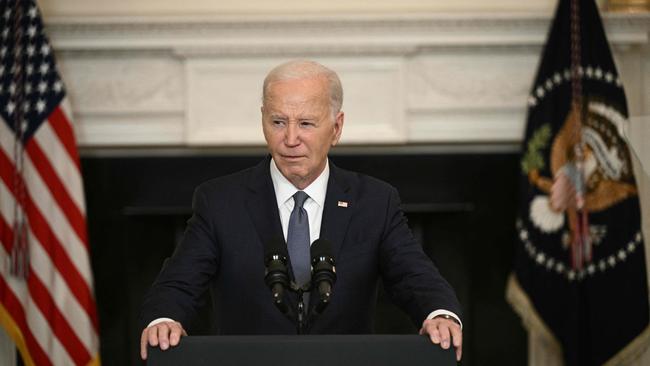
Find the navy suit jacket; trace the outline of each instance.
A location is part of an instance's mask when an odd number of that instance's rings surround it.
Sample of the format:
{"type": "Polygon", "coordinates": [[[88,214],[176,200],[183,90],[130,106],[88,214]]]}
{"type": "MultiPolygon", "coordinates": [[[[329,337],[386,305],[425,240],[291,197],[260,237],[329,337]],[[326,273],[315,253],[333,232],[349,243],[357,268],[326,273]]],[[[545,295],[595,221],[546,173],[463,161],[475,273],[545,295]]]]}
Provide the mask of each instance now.
{"type": "MultiPolygon", "coordinates": [[[[210,288],[219,334],[296,334],[296,324],[283,315],[273,304],[269,288],[265,284],[264,243],[274,238],[283,238],[279,213],[269,169],[270,158],[266,158],[257,166],[203,183],[196,189],[193,200],[193,215],[188,222],[184,238],[160,273],[146,297],[142,306],[141,319],[144,325],[159,317],[172,318],[187,326],[196,314],[200,296],[210,288]]],[[[383,279],[387,293],[411,318],[418,328],[430,312],[437,309],[445,309],[460,315],[460,307],[453,290],[443,278],[412,235],[400,206],[398,194],[395,188],[377,179],[338,168],[330,162],[330,174],[322,220],[320,237],[330,240],[336,264],[337,277],[329,307],[308,326],[308,332],[315,334],[371,333],[379,278],[383,279]],[[347,207],[340,207],[339,201],[348,203],[347,207]]],[[[295,306],[296,296],[288,296],[289,303],[295,306]]]]}

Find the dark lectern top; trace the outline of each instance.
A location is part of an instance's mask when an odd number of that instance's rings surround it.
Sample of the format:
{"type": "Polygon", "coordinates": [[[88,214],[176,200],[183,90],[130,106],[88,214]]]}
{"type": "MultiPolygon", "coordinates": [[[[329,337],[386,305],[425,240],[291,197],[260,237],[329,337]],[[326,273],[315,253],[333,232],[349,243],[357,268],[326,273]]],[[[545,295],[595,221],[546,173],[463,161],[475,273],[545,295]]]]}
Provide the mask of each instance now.
{"type": "Polygon", "coordinates": [[[209,336],[183,337],[179,346],[163,351],[158,348],[149,347],[147,366],[196,366],[210,365],[229,366],[233,365],[242,366],[264,365],[269,366],[343,366],[347,365],[362,366],[391,366],[400,365],[417,366],[421,365],[434,366],[449,366],[456,365],[454,349],[445,350],[431,343],[428,337],[414,335],[294,335],[292,336],[209,336]]]}

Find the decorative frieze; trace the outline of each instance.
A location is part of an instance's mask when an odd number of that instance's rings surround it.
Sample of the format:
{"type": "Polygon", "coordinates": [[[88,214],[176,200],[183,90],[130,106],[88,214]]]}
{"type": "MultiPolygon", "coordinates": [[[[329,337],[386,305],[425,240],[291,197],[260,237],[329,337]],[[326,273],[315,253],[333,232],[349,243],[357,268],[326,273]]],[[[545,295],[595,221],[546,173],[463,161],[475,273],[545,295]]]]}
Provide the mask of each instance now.
{"type": "MultiPolygon", "coordinates": [[[[99,18],[47,19],[47,25],[71,98],[81,144],[87,146],[159,145],[190,146],[246,146],[263,144],[259,122],[260,88],[265,72],[278,63],[291,58],[309,58],[321,61],[339,72],[344,85],[346,121],[342,144],[475,143],[520,142],[523,131],[527,99],[551,15],[509,13],[505,14],[352,15],[183,18],[99,18]]],[[[605,26],[617,58],[623,83],[632,82],[634,87],[626,88],[632,112],[648,113],[650,89],[647,60],[643,61],[649,47],[650,15],[605,14],[605,26]]]]}

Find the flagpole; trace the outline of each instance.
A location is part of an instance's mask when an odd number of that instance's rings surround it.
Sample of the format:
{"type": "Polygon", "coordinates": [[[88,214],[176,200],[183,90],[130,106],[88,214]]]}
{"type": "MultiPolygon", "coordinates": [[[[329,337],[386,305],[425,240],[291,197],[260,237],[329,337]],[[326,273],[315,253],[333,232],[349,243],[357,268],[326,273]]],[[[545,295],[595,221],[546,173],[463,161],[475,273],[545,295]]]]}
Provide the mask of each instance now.
{"type": "MultiPolygon", "coordinates": [[[[23,139],[26,125],[24,109],[25,97],[25,88],[24,52],[14,52],[13,83],[15,88],[14,104],[13,125],[15,133],[14,142],[14,149],[15,171],[13,177],[13,183],[17,198],[14,202],[14,215],[15,219],[13,228],[14,238],[10,258],[10,270],[13,275],[25,279],[27,278],[29,269],[29,253],[27,241],[27,229],[24,214],[26,198],[23,173],[24,161],[24,148],[23,139]]],[[[22,44],[24,35],[22,23],[24,14],[23,9],[24,4],[20,1],[16,1],[13,8],[14,14],[12,28],[15,44],[22,44]]]]}
{"type": "Polygon", "coordinates": [[[576,215],[571,219],[574,230],[571,250],[573,269],[582,270],[585,264],[591,261],[592,255],[592,248],[589,233],[588,213],[585,207],[586,189],[586,179],[584,169],[584,142],[582,138],[582,128],[585,124],[586,114],[586,107],[582,87],[582,79],[584,72],[581,60],[581,33],[580,0],[571,0],[571,26],[570,30],[571,58],[571,102],[572,110],[576,116],[572,140],[574,144],[574,157],[578,175],[575,183],[576,187],[576,215]]]}

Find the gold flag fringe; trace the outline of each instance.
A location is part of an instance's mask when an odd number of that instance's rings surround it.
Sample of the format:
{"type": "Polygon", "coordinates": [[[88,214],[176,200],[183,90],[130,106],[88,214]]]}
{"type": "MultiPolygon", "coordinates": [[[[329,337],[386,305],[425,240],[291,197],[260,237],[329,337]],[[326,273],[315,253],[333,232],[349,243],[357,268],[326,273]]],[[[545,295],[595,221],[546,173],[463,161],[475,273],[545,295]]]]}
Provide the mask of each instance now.
{"type": "MultiPolygon", "coordinates": [[[[22,357],[23,363],[27,366],[35,366],[35,364],[26,345],[26,342],[20,329],[4,306],[0,302],[0,324],[5,330],[9,336],[14,342],[22,357]]],[[[98,352],[88,363],[87,366],[101,366],[100,356],[98,352]]]]}
{"type": "MultiPolygon", "coordinates": [[[[650,325],[645,330],[620,351],[605,363],[604,366],[608,366],[629,365],[641,356],[647,351],[650,346],[650,325]]],[[[627,321],[624,317],[621,321],[627,321]]]]}
{"type": "Polygon", "coordinates": [[[530,300],[527,294],[521,288],[514,274],[511,274],[508,279],[506,291],[506,299],[521,318],[525,328],[530,332],[532,330],[538,333],[548,344],[554,352],[562,358],[562,348],[559,342],[539,315],[530,300]]]}
{"type": "Polygon", "coordinates": [[[5,308],[1,302],[0,304],[0,326],[3,326],[5,330],[9,336],[13,340],[21,355],[24,363],[27,366],[33,366],[35,365],[26,345],[22,332],[9,313],[5,308]]]}
{"type": "MultiPolygon", "coordinates": [[[[520,316],[525,327],[529,331],[535,331],[547,342],[553,351],[562,357],[562,347],[557,339],[539,315],[533,305],[528,296],[523,290],[519,284],[514,274],[511,274],[508,279],[506,291],[506,299],[518,315],[520,316]]],[[[650,326],[647,326],[643,332],[634,339],[626,346],[605,363],[604,366],[610,366],[629,365],[637,359],[650,348],[650,326]]],[[[624,318],[620,321],[626,321],[624,318]]]]}

